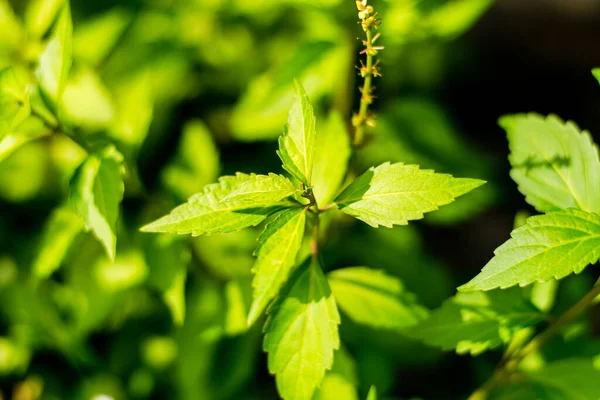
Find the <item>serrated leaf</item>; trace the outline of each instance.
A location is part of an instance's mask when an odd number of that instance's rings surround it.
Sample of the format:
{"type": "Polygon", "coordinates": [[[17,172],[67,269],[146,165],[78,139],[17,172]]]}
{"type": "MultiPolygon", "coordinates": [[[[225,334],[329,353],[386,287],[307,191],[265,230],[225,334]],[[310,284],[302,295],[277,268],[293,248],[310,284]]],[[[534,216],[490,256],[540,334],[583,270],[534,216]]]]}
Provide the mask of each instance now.
{"type": "Polygon", "coordinates": [[[525,378],[536,383],[536,391],[540,397],[544,399],[561,400],[596,400],[600,398],[600,367],[597,362],[591,359],[581,358],[573,358],[553,362],[548,364],[538,371],[526,373],[525,378]]]}
{"type": "Polygon", "coordinates": [[[53,33],[40,57],[39,64],[36,73],[39,83],[40,88],[45,97],[52,101],[53,105],[57,106],[62,96],[67,80],[72,61],[72,23],[69,3],[66,1],[59,15],[53,33]]]}
{"type": "Polygon", "coordinates": [[[246,203],[253,206],[257,205],[274,203],[284,198],[292,195],[298,192],[290,180],[281,175],[271,173],[267,175],[256,175],[244,182],[229,194],[224,197],[221,201],[225,203],[246,203]]]}
{"type": "Polygon", "coordinates": [[[348,131],[344,121],[339,113],[333,112],[330,115],[325,126],[323,126],[316,138],[316,149],[314,159],[314,164],[312,178],[314,195],[319,206],[324,206],[330,203],[334,198],[341,186],[347,171],[348,163],[351,153],[351,148],[348,131]]]}
{"type": "Polygon", "coordinates": [[[248,325],[252,325],[261,314],[270,301],[275,298],[284,284],[296,262],[297,255],[301,245],[304,234],[306,219],[306,210],[301,208],[284,210],[270,223],[266,226],[265,230],[258,239],[258,245],[254,253],[257,257],[253,270],[255,275],[253,281],[253,299],[248,316],[248,325]]]}
{"type": "Polygon", "coordinates": [[[340,308],[355,322],[376,328],[397,329],[408,327],[417,323],[428,315],[428,310],[416,303],[415,296],[404,289],[402,283],[396,278],[386,274],[382,271],[372,269],[365,267],[350,267],[333,271],[328,274],[328,280],[340,308]]]}
{"type": "Polygon", "coordinates": [[[103,245],[110,259],[114,261],[116,248],[116,225],[118,217],[120,204],[123,198],[124,188],[122,173],[123,163],[123,156],[111,145],[98,152],[91,154],[74,173],[70,183],[70,200],[76,212],[84,219],[87,231],[91,230],[103,245]]]}
{"type": "Polygon", "coordinates": [[[517,288],[506,290],[498,290],[487,292],[479,292],[460,293],[444,302],[442,306],[432,312],[429,318],[405,331],[408,336],[421,340],[430,345],[440,347],[444,350],[455,350],[460,354],[469,353],[475,355],[508,342],[520,330],[540,322],[544,319],[544,315],[525,299],[522,292],[517,288]]]}
{"type": "Polygon", "coordinates": [[[570,208],[576,208],[591,212],[600,212],[600,160],[598,156],[598,150],[587,131],[582,131],[572,122],[564,122],[554,115],[546,117],[531,113],[506,116],[500,119],[499,123],[507,132],[511,152],[509,159],[512,166],[511,176],[518,185],[520,192],[524,194],[528,203],[541,212],[555,211],[570,208]]]}
{"type": "Polygon", "coordinates": [[[29,97],[22,86],[18,82],[14,71],[10,68],[0,69],[0,139],[13,132],[30,114],[30,108],[29,97]]]}
{"type": "Polygon", "coordinates": [[[40,248],[33,264],[33,273],[37,278],[44,279],[50,276],[55,270],[59,268],[77,235],[85,228],[82,219],[70,209],[66,207],[62,207],[55,210],[50,217],[45,226],[40,248]]]}
{"type": "Polygon", "coordinates": [[[239,173],[234,176],[225,176],[220,178],[218,183],[207,185],[203,191],[191,197],[188,202],[173,209],[171,213],[141,228],[142,232],[157,232],[199,235],[205,234],[233,232],[251,226],[255,226],[264,220],[268,216],[282,207],[278,202],[275,197],[270,197],[267,202],[252,203],[245,201],[221,201],[226,197],[242,187],[244,183],[257,180],[257,175],[239,173]]]}
{"type": "Polygon", "coordinates": [[[526,224],[510,233],[512,238],[496,249],[495,255],[474,279],[458,289],[462,291],[479,290],[487,290],[499,287],[504,288],[516,285],[524,286],[534,282],[543,282],[553,279],[560,279],[572,273],[579,273],[588,265],[597,261],[600,256],[600,215],[574,209],[553,212],[528,218],[526,224]]]}
{"type": "Polygon", "coordinates": [[[325,375],[325,371],[332,367],[334,350],[339,347],[338,325],[340,320],[334,298],[320,266],[315,260],[298,269],[269,311],[269,318],[265,326],[264,349],[268,354],[268,366],[270,373],[275,374],[278,392],[284,400],[310,400],[325,375]]]}
{"type": "Polygon", "coordinates": [[[399,163],[394,164],[384,163],[377,167],[372,167],[360,176],[340,193],[335,201],[340,210],[374,227],[381,225],[388,227],[395,225],[406,225],[409,221],[423,218],[423,213],[437,210],[439,206],[451,203],[455,198],[468,192],[483,184],[482,180],[463,178],[455,178],[447,174],[439,174],[429,170],[420,170],[418,166],[399,163]]]}
{"type": "Polygon", "coordinates": [[[315,150],[316,122],[312,106],[304,89],[298,81],[294,79],[294,96],[292,106],[289,112],[288,121],[283,134],[279,139],[279,150],[277,153],[282,161],[284,169],[286,170],[293,176],[308,186],[311,186],[311,180],[315,150]]]}

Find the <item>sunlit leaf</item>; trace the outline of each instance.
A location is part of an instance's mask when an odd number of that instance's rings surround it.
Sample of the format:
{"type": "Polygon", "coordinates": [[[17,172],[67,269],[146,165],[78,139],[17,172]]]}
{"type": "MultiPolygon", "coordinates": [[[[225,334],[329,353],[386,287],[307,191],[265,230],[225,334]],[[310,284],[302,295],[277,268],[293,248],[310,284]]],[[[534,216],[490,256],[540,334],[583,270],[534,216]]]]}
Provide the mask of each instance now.
{"type": "Polygon", "coordinates": [[[351,153],[351,149],[348,130],[343,119],[339,114],[334,112],[330,114],[326,124],[321,129],[316,137],[316,150],[314,158],[314,163],[312,179],[314,188],[313,190],[318,206],[324,206],[330,203],[337,193],[343,182],[347,169],[348,163],[351,153]]]}
{"type": "MultiPolygon", "coordinates": [[[[70,7],[67,1],[59,14],[53,33],[48,42],[40,58],[39,65],[36,71],[41,91],[53,104],[56,107],[60,100],[67,82],[68,76],[72,62],[72,25],[70,7]]],[[[40,3],[46,3],[44,0],[40,3]]]]}
{"type": "Polygon", "coordinates": [[[65,113],[65,119],[74,125],[80,128],[94,130],[98,130],[108,127],[115,115],[115,109],[109,91],[104,85],[100,78],[93,70],[85,68],[78,68],[68,81],[63,94],[62,101],[63,109],[65,113]]]}
{"type": "Polygon", "coordinates": [[[284,168],[293,176],[310,187],[311,181],[315,149],[316,124],[313,108],[303,87],[297,80],[294,80],[294,99],[288,117],[288,121],[283,134],[279,139],[279,149],[278,154],[282,161],[284,168]]]}
{"type": "Polygon", "coordinates": [[[39,38],[43,36],[48,30],[59,13],[61,8],[66,2],[65,0],[34,0],[29,3],[25,15],[25,25],[29,33],[33,36],[39,38]]]}
{"type": "Polygon", "coordinates": [[[219,153],[213,138],[205,124],[198,120],[187,122],[184,127],[173,162],[163,171],[162,180],[167,188],[179,198],[186,199],[195,193],[199,192],[204,186],[217,180],[220,169],[220,164],[219,153]]]}
{"type": "Polygon", "coordinates": [[[511,176],[519,186],[519,190],[526,196],[526,200],[540,212],[554,211],[570,208],[578,208],[585,211],[600,212],[600,187],[597,183],[600,179],[600,161],[597,148],[587,131],[582,131],[572,122],[565,123],[557,117],[552,115],[545,117],[532,113],[507,116],[500,119],[499,123],[507,132],[511,152],[509,159],[512,166],[511,176]]]}
{"type": "Polygon", "coordinates": [[[84,219],[87,230],[91,230],[103,245],[110,259],[114,261],[116,248],[116,227],[120,204],[123,198],[124,188],[122,173],[122,167],[123,157],[112,145],[98,152],[90,155],[76,171],[70,183],[70,200],[76,211],[84,219]]]}
{"type": "Polygon", "coordinates": [[[402,283],[396,278],[379,271],[364,267],[350,267],[336,270],[328,274],[328,280],[339,307],[351,318],[358,323],[377,328],[398,329],[414,325],[428,315],[428,311],[416,302],[415,296],[404,289],[402,283]]]}
{"type": "Polygon", "coordinates": [[[377,400],[377,391],[375,386],[371,386],[371,387],[368,393],[367,398],[366,400],[377,400]]]}
{"type": "Polygon", "coordinates": [[[527,224],[511,232],[512,238],[496,249],[494,258],[482,269],[481,273],[468,283],[460,287],[460,291],[487,290],[499,287],[504,288],[516,285],[524,286],[534,282],[543,282],[553,279],[560,279],[572,273],[579,273],[588,265],[597,261],[600,257],[600,216],[575,209],[565,210],[527,218],[527,224]]]}
{"type": "Polygon", "coordinates": [[[116,115],[112,125],[109,130],[109,135],[115,139],[125,144],[134,148],[140,147],[147,135],[154,116],[154,101],[155,101],[151,77],[149,71],[143,71],[134,75],[119,83],[114,90],[115,98],[116,115]]]}
{"type": "Polygon", "coordinates": [[[18,127],[30,114],[30,110],[29,97],[22,86],[18,82],[14,71],[10,68],[0,69],[0,140],[9,134],[14,132],[18,127]]]}
{"type": "Polygon", "coordinates": [[[19,45],[23,35],[23,29],[8,0],[0,0],[0,53],[4,50],[13,49],[19,45]]]}
{"type": "Polygon", "coordinates": [[[191,197],[188,202],[173,209],[170,214],[159,219],[141,228],[145,232],[167,232],[197,236],[203,234],[231,232],[259,224],[269,215],[282,206],[278,201],[285,197],[285,192],[283,197],[271,196],[265,201],[254,203],[246,201],[223,201],[223,199],[238,190],[247,182],[254,182],[258,179],[261,179],[259,175],[238,173],[237,175],[221,177],[217,183],[206,186],[203,191],[191,197]]]}
{"type": "Polygon", "coordinates": [[[241,184],[234,190],[220,200],[224,203],[245,203],[251,206],[258,206],[271,204],[290,196],[298,192],[290,180],[281,175],[271,173],[267,175],[256,175],[241,184]]]}
{"type": "Polygon", "coordinates": [[[69,208],[65,207],[61,207],[54,211],[47,222],[44,231],[40,249],[33,264],[33,272],[36,277],[43,279],[51,275],[55,270],[59,268],[77,235],[85,228],[82,219],[69,208]]]}
{"type": "Polygon", "coordinates": [[[441,206],[452,202],[455,198],[468,192],[483,184],[481,180],[462,178],[454,178],[450,175],[434,173],[430,170],[420,170],[416,165],[393,164],[385,163],[377,167],[373,167],[360,176],[343,191],[335,200],[340,210],[361,220],[374,227],[381,225],[388,227],[395,225],[406,225],[409,220],[422,219],[424,213],[437,210],[441,206]]]}
{"type": "Polygon", "coordinates": [[[108,56],[131,21],[131,15],[123,9],[115,8],[100,15],[75,27],[74,36],[73,53],[76,58],[83,60],[93,66],[97,65],[108,56]]]}
{"type": "Polygon", "coordinates": [[[332,367],[334,350],[339,347],[338,325],[340,321],[335,301],[325,277],[318,263],[314,261],[300,268],[269,311],[269,316],[265,328],[264,349],[268,354],[268,368],[275,376],[278,392],[284,400],[311,400],[316,389],[322,381],[326,371],[332,367]]]}
{"type": "Polygon", "coordinates": [[[340,349],[334,353],[334,362],[331,370],[327,371],[321,385],[315,394],[314,400],[336,400],[340,399],[349,400],[359,400],[357,385],[358,387],[358,378],[356,368],[356,362],[344,347],[340,346],[340,349]]]}
{"type": "Polygon", "coordinates": [[[254,274],[253,287],[253,299],[248,318],[248,325],[253,324],[271,300],[276,296],[290,274],[291,269],[295,266],[296,258],[302,242],[305,228],[306,210],[301,208],[284,210],[267,226],[259,238],[257,247],[254,253],[257,257],[253,270],[254,274]]]}
{"type": "Polygon", "coordinates": [[[432,312],[429,318],[405,331],[410,336],[421,340],[428,344],[440,347],[444,350],[456,350],[458,354],[469,353],[475,355],[508,342],[519,330],[543,321],[544,315],[528,302],[518,288],[506,290],[498,290],[487,292],[479,292],[459,293],[454,297],[444,302],[442,306],[432,312]]]}

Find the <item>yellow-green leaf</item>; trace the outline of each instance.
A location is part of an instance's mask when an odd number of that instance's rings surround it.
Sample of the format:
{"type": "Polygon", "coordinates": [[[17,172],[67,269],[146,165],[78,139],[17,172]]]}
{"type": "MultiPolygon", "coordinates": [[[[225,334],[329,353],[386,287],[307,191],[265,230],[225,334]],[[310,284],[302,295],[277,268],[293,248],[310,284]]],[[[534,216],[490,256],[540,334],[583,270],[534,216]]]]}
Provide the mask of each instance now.
{"type": "Polygon", "coordinates": [[[253,324],[271,300],[276,297],[289,275],[291,270],[295,265],[297,255],[301,245],[304,234],[306,217],[306,209],[296,208],[283,211],[270,223],[266,226],[265,230],[258,239],[258,245],[254,253],[257,257],[253,270],[254,274],[253,287],[253,299],[248,318],[248,325],[253,324]]]}
{"type": "Polygon", "coordinates": [[[330,288],[318,262],[313,261],[298,269],[269,311],[269,317],[265,326],[264,349],[268,354],[268,368],[275,376],[278,391],[283,400],[311,400],[316,389],[321,383],[326,371],[332,367],[334,350],[339,347],[338,325],[340,321],[338,310],[330,288]]]}

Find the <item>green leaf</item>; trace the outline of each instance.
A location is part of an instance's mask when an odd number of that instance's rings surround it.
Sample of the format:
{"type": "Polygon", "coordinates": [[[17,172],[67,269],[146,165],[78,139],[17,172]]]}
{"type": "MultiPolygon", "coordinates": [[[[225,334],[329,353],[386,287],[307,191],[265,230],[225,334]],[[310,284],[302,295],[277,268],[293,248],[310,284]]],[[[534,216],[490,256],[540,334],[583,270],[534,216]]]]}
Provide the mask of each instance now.
{"type": "Polygon", "coordinates": [[[250,179],[244,182],[229,194],[224,197],[221,201],[224,203],[246,203],[251,206],[260,205],[266,205],[274,203],[284,198],[292,195],[298,192],[290,180],[281,175],[270,173],[267,175],[255,175],[250,179]]]}
{"type": "Polygon", "coordinates": [[[60,13],[54,29],[53,33],[40,57],[39,65],[36,71],[36,73],[42,93],[56,106],[59,102],[62,96],[67,80],[72,61],[72,25],[70,9],[68,2],[66,2],[60,13]]]}
{"type": "Polygon", "coordinates": [[[277,153],[281,159],[284,167],[290,174],[308,186],[311,186],[311,179],[313,167],[313,162],[315,150],[316,122],[312,106],[304,89],[298,81],[294,79],[294,99],[288,117],[288,121],[283,134],[279,139],[279,150],[277,153]]]}
{"type": "Polygon", "coordinates": [[[356,369],[356,362],[344,347],[340,345],[340,349],[334,353],[334,362],[331,370],[327,372],[321,385],[315,394],[314,400],[337,400],[341,399],[348,400],[359,400],[357,385],[358,387],[358,375],[356,369]]]}
{"type": "Polygon", "coordinates": [[[33,273],[37,278],[44,279],[48,277],[56,270],[60,267],[72,244],[77,236],[84,228],[83,222],[79,216],[73,213],[70,208],[62,207],[54,211],[45,226],[40,248],[33,264],[33,273]]]}
{"type": "Polygon", "coordinates": [[[199,191],[206,185],[215,182],[218,178],[220,169],[219,152],[213,138],[211,133],[203,122],[199,120],[194,120],[185,124],[175,158],[165,169],[161,177],[164,184],[167,188],[179,198],[186,199],[199,191]]]}
{"type": "Polygon", "coordinates": [[[171,213],[141,228],[142,232],[157,232],[199,235],[205,234],[233,232],[247,227],[257,225],[283,205],[276,203],[282,199],[270,195],[268,202],[256,203],[251,203],[247,201],[221,201],[226,197],[235,192],[248,182],[256,182],[261,176],[238,173],[237,175],[221,177],[218,183],[207,185],[203,191],[191,197],[188,202],[173,209],[171,213]]]}
{"type": "Polygon", "coordinates": [[[300,248],[304,234],[306,218],[306,209],[297,208],[282,211],[272,222],[268,224],[258,240],[258,245],[254,253],[257,257],[253,270],[255,276],[253,282],[253,299],[248,316],[248,325],[252,325],[261,314],[270,301],[275,298],[286,281],[292,269],[295,265],[298,252],[300,248]]]}
{"type": "Polygon", "coordinates": [[[424,19],[424,24],[426,29],[441,37],[454,37],[468,30],[491,6],[495,2],[492,0],[456,0],[443,3],[424,19]]]}
{"type": "Polygon", "coordinates": [[[592,71],[593,76],[597,79],[600,84],[600,68],[594,68],[592,71]]]}
{"type": "Polygon", "coordinates": [[[340,320],[334,298],[319,264],[314,260],[298,269],[278,299],[269,310],[269,317],[265,326],[264,349],[268,354],[268,366],[270,373],[275,374],[278,392],[284,400],[311,400],[316,389],[322,381],[326,371],[332,367],[334,350],[339,347],[338,325],[340,320]]]}
{"type": "Polygon", "coordinates": [[[395,225],[406,225],[409,221],[423,218],[423,213],[437,210],[439,206],[450,204],[456,197],[467,193],[485,182],[477,179],[456,178],[446,174],[437,174],[430,170],[420,170],[418,166],[399,163],[393,164],[385,163],[377,167],[372,167],[360,176],[338,195],[335,201],[341,211],[357,218],[374,227],[381,225],[388,227],[395,225]]]}
{"type": "Polygon", "coordinates": [[[444,302],[442,306],[432,312],[429,318],[405,331],[408,336],[421,340],[430,345],[440,347],[444,350],[455,350],[460,354],[470,353],[475,355],[508,342],[520,330],[540,322],[544,319],[544,315],[540,312],[526,299],[518,288],[506,290],[498,290],[487,292],[479,292],[459,293],[452,298],[444,302]]]}
{"type": "Polygon", "coordinates": [[[408,327],[417,323],[428,315],[428,310],[416,303],[415,296],[405,290],[401,282],[396,278],[386,274],[382,271],[375,270],[365,267],[350,267],[336,270],[328,274],[328,280],[337,302],[342,310],[355,322],[376,328],[397,329],[408,327]]]}
{"type": "Polygon", "coordinates": [[[316,136],[316,149],[314,159],[314,164],[312,178],[314,190],[313,190],[317,203],[321,206],[329,204],[334,198],[342,184],[347,171],[348,163],[351,153],[351,149],[348,131],[344,121],[338,112],[332,112],[329,117],[325,126],[320,129],[320,134],[316,136]]]}
{"type": "Polygon", "coordinates": [[[70,182],[70,201],[79,215],[84,219],[87,231],[91,230],[103,245],[109,258],[114,261],[116,248],[116,227],[119,211],[119,206],[123,198],[124,188],[122,173],[123,163],[123,156],[111,145],[98,152],[91,154],[77,169],[70,182]]]}
{"type": "Polygon", "coordinates": [[[22,42],[23,35],[24,33],[19,20],[15,14],[8,0],[0,0],[0,54],[5,54],[17,48],[22,42]]]}
{"type": "Polygon", "coordinates": [[[180,237],[172,235],[143,235],[143,245],[146,261],[150,271],[148,279],[149,284],[156,289],[162,294],[162,298],[169,310],[174,323],[177,325],[183,325],[185,318],[185,283],[187,276],[187,266],[191,259],[191,253],[187,242],[180,237]]]}
{"type": "Polygon", "coordinates": [[[8,134],[0,140],[0,164],[10,157],[19,149],[24,145],[32,141],[42,137],[48,135],[48,131],[45,127],[40,119],[30,116],[12,132],[8,134]]]}
{"type": "Polygon", "coordinates": [[[63,5],[68,2],[64,0],[34,0],[29,3],[25,13],[25,25],[29,33],[36,38],[41,38],[49,29],[63,5]]]}
{"type": "Polygon", "coordinates": [[[509,159],[512,166],[511,176],[519,186],[519,190],[526,196],[526,201],[541,212],[555,211],[570,208],[576,208],[591,212],[600,212],[600,160],[598,156],[598,150],[587,131],[582,131],[572,122],[565,123],[554,115],[543,117],[534,113],[506,116],[500,119],[499,123],[507,132],[511,152],[509,159]]]}
{"type": "Polygon", "coordinates": [[[229,336],[236,336],[244,333],[248,331],[247,316],[251,300],[251,285],[249,277],[245,277],[240,279],[234,279],[227,282],[224,289],[224,293],[226,305],[226,311],[224,317],[224,333],[229,336]]]}
{"type": "Polygon", "coordinates": [[[367,396],[367,399],[365,400],[377,400],[378,396],[377,395],[377,391],[375,386],[371,386],[367,396]]]}
{"type": "Polygon", "coordinates": [[[8,134],[13,133],[18,126],[30,115],[30,108],[29,97],[22,86],[18,82],[14,71],[10,68],[0,69],[0,139],[2,139],[8,134]]]}
{"type": "Polygon", "coordinates": [[[528,372],[525,378],[536,383],[539,398],[557,400],[596,400],[600,398],[600,363],[591,359],[581,358],[573,358],[553,362],[548,364],[538,371],[532,372],[528,372]]]}
{"type": "Polygon", "coordinates": [[[74,36],[73,51],[76,59],[80,59],[93,66],[97,65],[107,57],[115,46],[132,19],[131,13],[119,8],[115,8],[79,25],[75,29],[74,36]]]}
{"type": "Polygon", "coordinates": [[[138,148],[142,145],[148,133],[153,120],[155,100],[150,72],[145,70],[131,76],[117,85],[114,91],[116,107],[116,114],[108,133],[114,139],[131,147],[138,148]]]}
{"type": "Polygon", "coordinates": [[[88,68],[77,68],[69,79],[64,91],[62,99],[62,108],[64,112],[64,120],[82,129],[96,131],[98,131],[108,127],[113,120],[115,113],[115,108],[110,93],[98,75],[92,70],[88,68]]]}
{"type": "Polygon", "coordinates": [[[600,256],[600,215],[574,209],[564,211],[552,212],[545,215],[534,216],[527,219],[527,224],[511,232],[512,238],[496,249],[494,257],[473,280],[459,288],[460,291],[487,290],[499,287],[504,288],[516,285],[524,286],[537,281],[544,282],[553,279],[560,279],[572,273],[579,273],[588,265],[597,261],[600,256]]]}

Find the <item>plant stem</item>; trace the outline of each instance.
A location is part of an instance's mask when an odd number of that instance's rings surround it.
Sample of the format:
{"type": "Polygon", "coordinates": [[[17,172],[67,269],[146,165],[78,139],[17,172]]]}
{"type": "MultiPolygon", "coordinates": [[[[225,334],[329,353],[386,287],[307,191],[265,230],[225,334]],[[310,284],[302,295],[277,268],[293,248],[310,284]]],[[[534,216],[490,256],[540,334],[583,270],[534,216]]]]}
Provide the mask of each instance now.
{"type": "Polygon", "coordinates": [[[574,320],[581,316],[584,312],[593,306],[595,300],[600,294],[600,279],[598,279],[590,291],[573,306],[561,315],[544,330],[533,338],[519,351],[514,351],[509,357],[503,357],[500,363],[491,377],[477,390],[467,400],[485,400],[493,389],[517,371],[522,361],[529,355],[537,351],[552,338],[559,334],[568,325],[574,320]]]}
{"type": "MultiPolygon", "coordinates": [[[[367,52],[366,57],[366,72],[362,89],[361,90],[361,95],[360,106],[358,116],[358,123],[355,130],[354,143],[356,147],[360,146],[364,140],[365,130],[367,123],[369,106],[372,102],[371,92],[371,88],[373,75],[372,71],[373,67],[373,60],[374,56],[367,52]]],[[[366,30],[366,43],[367,48],[372,47],[372,27],[366,30]]]]}
{"type": "Polygon", "coordinates": [[[315,197],[312,191],[309,194],[309,199],[311,204],[312,210],[312,225],[310,245],[311,256],[314,262],[318,256],[319,245],[319,227],[320,223],[319,218],[320,211],[315,197]]]}

